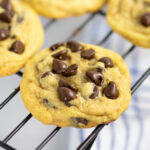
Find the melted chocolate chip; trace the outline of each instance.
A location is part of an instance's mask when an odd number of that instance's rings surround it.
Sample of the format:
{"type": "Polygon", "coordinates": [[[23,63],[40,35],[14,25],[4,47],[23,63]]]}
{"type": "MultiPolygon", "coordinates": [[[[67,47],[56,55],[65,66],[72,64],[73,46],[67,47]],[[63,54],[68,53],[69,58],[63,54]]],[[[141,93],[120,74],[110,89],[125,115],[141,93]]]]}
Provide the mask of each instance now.
{"type": "Polygon", "coordinates": [[[47,101],[49,100],[45,98],[43,100],[44,105],[45,105],[54,109],[57,109],[57,107],[49,103],[51,102],[47,101]]]}
{"type": "Polygon", "coordinates": [[[49,71],[47,72],[46,72],[43,74],[42,74],[41,78],[45,78],[46,76],[51,75],[51,72],[49,71]]]}
{"type": "Polygon", "coordinates": [[[148,13],[144,14],[141,18],[141,21],[142,25],[146,26],[144,27],[149,27],[150,25],[150,13],[148,13]]]}
{"type": "Polygon", "coordinates": [[[16,36],[15,35],[11,35],[10,38],[12,39],[16,39],[16,36]]]}
{"type": "Polygon", "coordinates": [[[11,0],[2,0],[1,4],[0,4],[2,8],[3,8],[8,11],[12,11],[13,9],[12,5],[10,1],[11,0]]]}
{"type": "Polygon", "coordinates": [[[73,87],[73,86],[61,79],[60,78],[58,85],[59,83],[59,87],[65,87],[70,89],[76,92],[78,91],[73,87]]]}
{"type": "Polygon", "coordinates": [[[65,87],[58,87],[58,93],[61,101],[65,102],[65,103],[72,100],[76,98],[76,93],[70,89],[65,87]]]}
{"type": "Polygon", "coordinates": [[[24,19],[23,16],[18,16],[17,19],[17,23],[22,23],[24,19]]]}
{"type": "Polygon", "coordinates": [[[104,78],[102,74],[101,73],[94,70],[90,70],[92,71],[87,71],[86,74],[87,77],[93,82],[97,85],[101,86],[104,80],[104,78]]]}
{"type": "Polygon", "coordinates": [[[72,76],[77,74],[78,65],[76,64],[74,64],[70,66],[63,72],[64,77],[65,76],[72,76]]]}
{"type": "Polygon", "coordinates": [[[52,55],[54,58],[61,60],[65,60],[70,58],[69,54],[68,56],[68,51],[67,50],[63,50],[59,52],[52,55]]]}
{"type": "Polygon", "coordinates": [[[83,50],[83,46],[79,43],[75,41],[68,41],[67,43],[67,47],[71,49],[72,52],[76,52],[81,51],[83,50]]]}
{"type": "Polygon", "coordinates": [[[90,50],[86,50],[81,52],[81,56],[82,58],[90,60],[91,59],[95,57],[95,51],[92,49],[88,49],[90,50]]]}
{"type": "Polygon", "coordinates": [[[88,124],[88,120],[83,118],[72,118],[73,123],[77,125],[77,127],[79,123],[86,125],[88,124]]]}
{"type": "Polygon", "coordinates": [[[0,29],[0,41],[7,39],[9,36],[9,32],[10,34],[9,30],[4,29],[0,29]]]}
{"type": "Polygon", "coordinates": [[[14,12],[11,2],[10,4],[10,0],[3,0],[0,5],[1,5],[1,7],[5,9],[5,12],[1,13],[0,16],[0,20],[5,22],[10,23],[13,16],[14,16],[14,12]]]}
{"type": "Polygon", "coordinates": [[[52,69],[53,72],[59,74],[63,73],[67,68],[67,66],[64,62],[57,59],[54,59],[52,69]]]}
{"type": "Polygon", "coordinates": [[[103,73],[101,72],[105,71],[105,68],[101,67],[97,67],[99,68],[96,68],[98,72],[103,73]]]}
{"type": "Polygon", "coordinates": [[[50,48],[53,52],[54,51],[60,47],[66,45],[62,42],[58,42],[60,43],[57,43],[51,46],[50,48]]]}
{"type": "Polygon", "coordinates": [[[48,105],[48,99],[45,99],[44,97],[43,102],[44,104],[48,105]]]}
{"type": "Polygon", "coordinates": [[[0,20],[4,22],[10,23],[12,18],[12,17],[10,13],[6,11],[7,12],[0,13],[0,20]]]}
{"type": "Polygon", "coordinates": [[[111,68],[114,67],[114,64],[111,59],[107,57],[102,57],[104,58],[99,59],[99,61],[104,63],[106,68],[109,67],[111,68]]]}
{"type": "Polygon", "coordinates": [[[112,82],[109,82],[108,86],[103,89],[103,94],[104,92],[105,96],[111,99],[115,99],[118,98],[119,94],[119,92],[117,88],[115,83],[111,81],[112,82]]]}
{"type": "Polygon", "coordinates": [[[99,90],[97,86],[94,86],[93,92],[90,96],[89,98],[91,99],[95,99],[98,95],[99,94],[99,90]]]}
{"type": "Polygon", "coordinates": [[[17,40],[12,44],[12,45],[9,50],[14,52],[18,54],[22,54],[24,51],[25,47],[23,43],[21,41],[17,40]]]}
{"type": "Polygon", "coordinates": [[[11,25],[8,25],[7,29],[10,31],[12,27],[11,25]]]}
{"type": "Polygon", "coordinates": [[[12,5],[10,1],[11,0],[3,0],[0,5],[1,5],[2,9],[3,8],[11,14],[12,17],[14,14],[13,6],[12,5]]]}
{"type": "Polygon", "coordinates": [[[75,105],[67,102],[64,104],[68,107],[75,106],[75,105]]]}

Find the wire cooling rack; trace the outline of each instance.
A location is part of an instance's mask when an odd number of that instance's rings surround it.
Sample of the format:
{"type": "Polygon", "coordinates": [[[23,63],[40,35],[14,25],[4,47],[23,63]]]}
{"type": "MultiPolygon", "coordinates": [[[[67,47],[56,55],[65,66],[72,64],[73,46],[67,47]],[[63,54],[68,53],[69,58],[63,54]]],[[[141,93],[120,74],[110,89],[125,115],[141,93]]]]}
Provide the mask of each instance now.
{"type": "MultiPolygon", "coordinates": [[[[7,150],[14,150],[16,149],[6,143],[8,142],[8,141],[13,138],[13,136],[33,117],[31,116],[33,115],[29,114],[17,125],[18,126],[11,131],[1,142],[0,140],[0,147],[1,147],[7,150]]],[[[106,124],[102,124],[98,126],[92,131],[92,132],[77,148],[77,150],[90,150],[93,144],[99,133],[106,124]]],[[[102,16],[105,17],[105,12],[103,11],[99,11],[99,12],[92,14],[78,27],[72,32],[72,34],[65,40],[67,41],[73,38],[82,31],[85,26],[93,19],[96,14],[97,16],[97,14],[102,16]]],[[[131,88],[132,94],[133,95],[134,93],[140,86],[144,81],[150,74],[150,66],[136,82],[131,88]]],[[[56,135],[59,130],[61,130],[61,127],[56,127],[39,145],[38,144],[36,150],[40,150],[56,135]]],[[[13,97],[20,91],[20,87],[19,86],[0,104],[0,110],[1,110],[5,107],[8,102],[10,102],[13,97]]],[[[97,45],[101,45],[104,44],[113,33],[113,32],[111,29],[103,38],[102,40],[97,43],[97,45]]],[[[131,52],[133,52],[136,47],[135,45],[133,45],[121,56],[125,59],[131,52]]],[[[44,27],[45,31],[55,22],[58,20],[49,20],[45,25],[44,27]]],[[[20,71],[15,74],[19,76],[21,78],[23,73],[20,71]]]]}

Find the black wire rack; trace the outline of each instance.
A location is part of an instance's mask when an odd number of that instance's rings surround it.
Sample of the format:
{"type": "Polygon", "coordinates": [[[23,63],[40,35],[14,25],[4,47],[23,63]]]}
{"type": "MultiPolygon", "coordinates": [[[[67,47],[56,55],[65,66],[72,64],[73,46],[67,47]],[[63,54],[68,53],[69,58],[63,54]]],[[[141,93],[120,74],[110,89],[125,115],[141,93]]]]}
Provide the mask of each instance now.
{"type": "MultiPolygon", "coordinates": [[[[18,126],[11,131],[1,142],[0,140],[0,147],[1,147],[7,150],[14,150],[16,149],[6,143],[8,142],[8,141],[13,138],[13,136],[33,117],[31,116],[33,115],[29,114],[17,125],[18,126]]],[[[77,150],[90,150],[93,144],[99,133],[103,128],[107,124],[100,124],[102,125],[98,125],[91,133],[77,148],[77,150]]],[[[97,14],[102,16],[105,17],[105,12],[103,11],[99,11],[99,12],[92,14],[78,27],[72,32],[72,34],[65,40],[67,41],[71,39],[81,32],[86,25],[93,19],[96,14],[97,16],[97,14]]],[[[133,95],[134,93],[140,86],[150,74],[150,66],[136,82],[131,89],[133,95]]],[[[56,127],[41,143],[37,146],[36,150],[40,150],[54,137],[61,128],[62,127],[56,127]]],[[[5,107],[7,103],[11,101],[14,96],[20,91],[20,87],[19,86],[0,104],[0,110],[1,110],[5,107]]],[[[97,45],[101,45],[105,43],[113,33],[113,32],[114,31],[110,30],[101,41],[98,42],[97,45]]],[[[125,59],[136,47],[137,46],[133,45],[128,49],[127,48],[126,52],[121,56],[125,59]]],[[[45,31],[55,22],[58,20],[49,20],[45,25],[44,27],[45,31]]],[[[15,74],[17,75],[21,77],[22,77],[23,74],[24,73],[20,71],[15,74]]]]}

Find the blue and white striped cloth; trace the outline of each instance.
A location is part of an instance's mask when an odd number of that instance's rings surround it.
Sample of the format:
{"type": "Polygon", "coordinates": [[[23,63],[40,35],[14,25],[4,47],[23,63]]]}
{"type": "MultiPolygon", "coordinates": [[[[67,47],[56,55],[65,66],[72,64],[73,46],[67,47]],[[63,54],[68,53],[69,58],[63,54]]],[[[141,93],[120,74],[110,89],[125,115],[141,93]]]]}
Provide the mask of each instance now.
{"type": "MultiPolygon", "coordinates": [[[[91,150],[150,150],[150,77],[148,77],[138,90],[133,94],[131,102],[129,107],[122,115],[118,120],[104,127],[100,133],[93,146],[91,150]]],[[[150,65],[150,49],[148,50],[137,47],[125,60],[130,70],[132,79],[132,86],[150,65]]],[[[98,42],[98,40],[106,34],[110,29],[106,23],[100,18],[98,18],[93,21],[89,28],[87,33],[91,35],[86,41],[90,43],[96,43],[96,38],[98,42]]],[[[128,48],[132,46],[132,45],[116,33],[113,33],[109,39],[104,46],[106,48],[112,49],[122,55],[128,48]]],[[[69,150],[75,150],[78,145],[92,132],[94,128],[90,129],[72,129],[71,127],[70,132],[69,150]]]]}

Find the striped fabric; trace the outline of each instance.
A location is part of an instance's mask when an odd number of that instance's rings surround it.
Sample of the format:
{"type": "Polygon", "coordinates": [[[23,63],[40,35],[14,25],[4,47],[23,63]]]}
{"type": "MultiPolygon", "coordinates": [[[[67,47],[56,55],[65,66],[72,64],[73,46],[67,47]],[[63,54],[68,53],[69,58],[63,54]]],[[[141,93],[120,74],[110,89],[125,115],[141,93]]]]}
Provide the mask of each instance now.
{"type": "MultiPolygon", "coordinates": [[[[92,148],[92,150],[150,150],[150,93],[150,76],[142,85],[133,95],[129,108],[122,115],[117,121],[111,123],[107,126],[101,131],[92,148]]],[[[132,86],[150,65],[150,50],[144,49],[137,47],[135,49],[125,60],[130,70],[132,79],[132,86]]],[[[131,44],[115,33],[113,33],[107,42],[101,46],[112,49],[122,55],[128,48],[132,46],[131,44]]],[[[99,39],[103,34],[103,36],[111,29],[103,22],[99,21],[99,19],[95,19],[92,24],[88,31],[91,36],[87,41],[95,44],[96,38],[99,39]]],[[[74,150],[91,132],[94,128],[90,129],[70,129],[70,138],[71,138],[68,150],[74,150]]]]}

